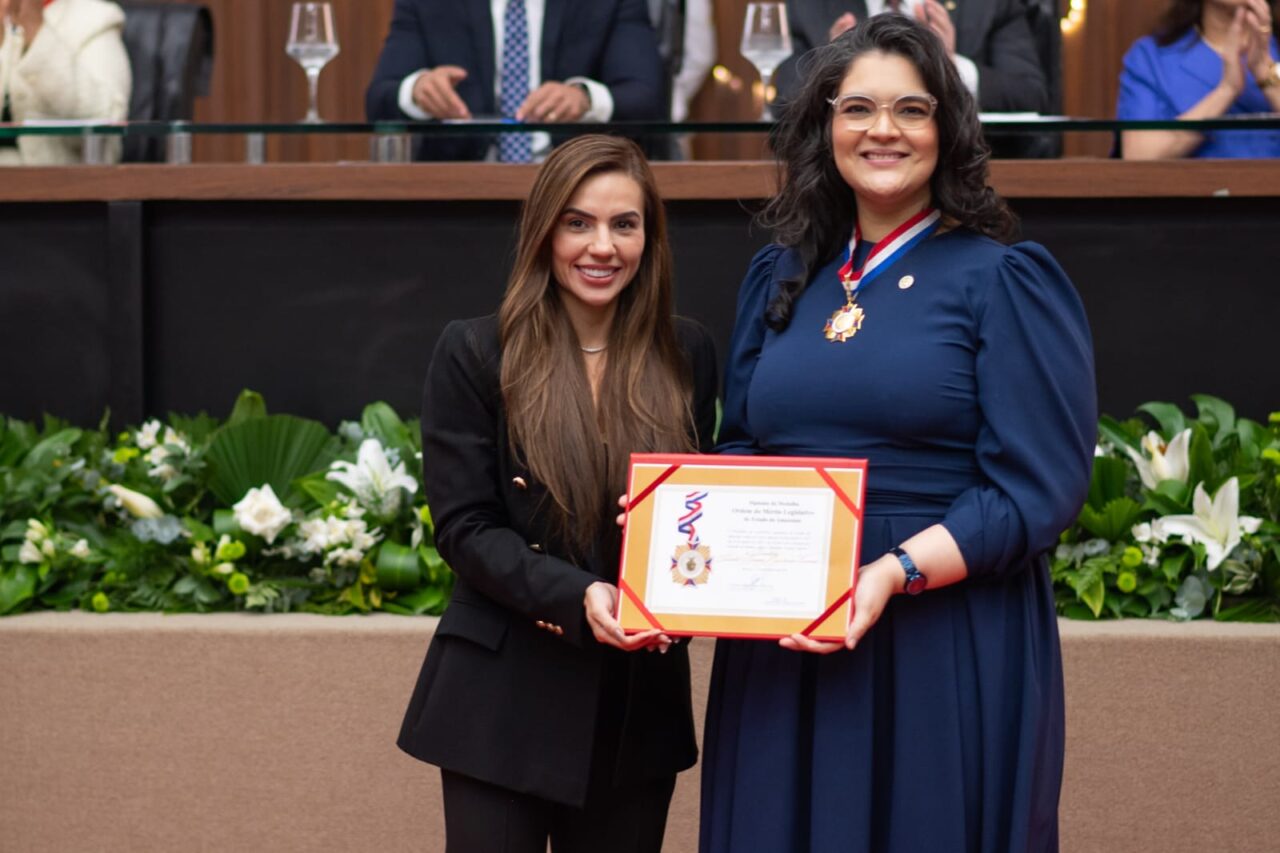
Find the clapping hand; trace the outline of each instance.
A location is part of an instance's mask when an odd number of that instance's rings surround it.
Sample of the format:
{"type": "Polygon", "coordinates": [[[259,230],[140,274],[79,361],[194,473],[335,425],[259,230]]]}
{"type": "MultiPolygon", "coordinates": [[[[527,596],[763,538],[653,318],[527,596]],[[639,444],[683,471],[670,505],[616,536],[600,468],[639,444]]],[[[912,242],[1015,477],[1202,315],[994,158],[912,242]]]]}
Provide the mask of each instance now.
{"type": "Polygon", "coordinates": [[[1244,58],[1255,78],[1261,80],[1271,73],[1273,62],[1270,51],[1273,20],[1266,0],[1246,0],[1245,5],[1237,10],[1237,17],[1241,18],[1242,29],[1243,53],[1244,58]]]}
{"type": "Polygon", "coordinates": [[[845,12],[833,22],[829,29],[829,41],[833,41],[842,34],[856,26],[857,22],[856,16],[849,12],[845,12]]]}
{"type": "Polygon", "coordinates": [[[1246,21],[1247,11],[1245,7],[1237,7],[1223,43],[1214,45],[1206,39],[1205,43],[1218,54],[1222,60],[1222,74],[1219,86],[1228,90],[1234,98],[1243,91],[1245,83],[1244,67],[1249,47],[1249,35],[1246,29],[1246,21]]]}
{"type": "Polygon", "coordinates": [[[954,56],[956,52],[956,33],[954,25],[947,10],[936,0],[925,0],[914,4],[914,16],[921,23],[925,25],[937,35],[942,42],[949,56],[954,56]]]}

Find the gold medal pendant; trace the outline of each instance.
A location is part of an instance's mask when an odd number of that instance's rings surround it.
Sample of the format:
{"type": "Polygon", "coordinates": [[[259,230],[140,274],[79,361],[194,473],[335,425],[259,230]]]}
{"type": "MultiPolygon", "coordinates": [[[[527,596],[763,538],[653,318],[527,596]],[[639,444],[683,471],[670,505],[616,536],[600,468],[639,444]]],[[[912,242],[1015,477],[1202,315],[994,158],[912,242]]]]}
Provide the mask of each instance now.
{"type": "Polygon", "coordinates": [[[834,312],[825,324],[824,333],[827,340],[834,342],[844,342],[855,335],[861,329],[865,316],[863,310],[850,299],[844,307],[834,312]]]}

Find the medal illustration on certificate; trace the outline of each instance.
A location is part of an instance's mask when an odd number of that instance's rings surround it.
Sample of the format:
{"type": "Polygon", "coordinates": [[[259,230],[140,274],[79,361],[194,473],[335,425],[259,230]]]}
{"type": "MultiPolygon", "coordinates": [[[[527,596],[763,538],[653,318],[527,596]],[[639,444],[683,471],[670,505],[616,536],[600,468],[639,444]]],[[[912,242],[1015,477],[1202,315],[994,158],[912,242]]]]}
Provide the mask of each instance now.
{"type": "Polygon", "coordinates": [[[678,532],[686,536],[686,541],[676,548],[671,559],[671,576],[674,583],[684,586],[696,587],[708,583],[712,569],[712,558],[709,546],[702,544],[696,531],[696,522],[702,518],[702,501],[708,497],[709,491],[687,493],[685,500],[685,514],[681,516],[677,525],[678,532]]]}

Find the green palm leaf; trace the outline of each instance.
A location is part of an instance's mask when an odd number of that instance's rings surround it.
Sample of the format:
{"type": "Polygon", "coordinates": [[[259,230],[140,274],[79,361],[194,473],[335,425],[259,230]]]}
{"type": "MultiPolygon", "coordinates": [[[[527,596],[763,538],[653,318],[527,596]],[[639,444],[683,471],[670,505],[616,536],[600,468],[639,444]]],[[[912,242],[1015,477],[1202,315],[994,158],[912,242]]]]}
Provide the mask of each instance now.
{"type": "Polygon", "coordinates": [[[287,504],[302,497],[291,485],[295,479],[326,467],[335,455],[329,431],[320,423],[287,415],[270,415],[246,419],[226,426],[217,432],[205,456],[209,465],[209,488],[225,506],[239,501],[249,489],[269,483],[278,497],[287,504]]]}

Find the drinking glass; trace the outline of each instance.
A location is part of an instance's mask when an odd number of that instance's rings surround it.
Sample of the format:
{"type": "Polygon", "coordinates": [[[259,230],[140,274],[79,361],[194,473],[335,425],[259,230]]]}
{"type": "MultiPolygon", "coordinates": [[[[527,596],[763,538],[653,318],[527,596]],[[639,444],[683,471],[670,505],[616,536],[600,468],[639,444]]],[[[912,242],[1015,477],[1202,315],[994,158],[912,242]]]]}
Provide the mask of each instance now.
{"type": "Polygon", "coordinates": [[[750,2],[747,7],[742,37],[741,54],[755,66],[761,77],[763,96],[762,120],[767,121],[772,118],[769,102],[769,86],[774,70],[793,52],[785,6],[779,2],[750,2]]]}
{"type": "Polygon", "coordinates": [[[330,2],[295,2],[292,6],[291,24],[286,49],[286,54],[300,64],[306,74],[309,88],[309,108],[304,121],[308,123],[319,123],[321,119],[318,112],[318,80],[322,68],[338,54],[340,50],[334,27],[332,10],[330,2]]]}

